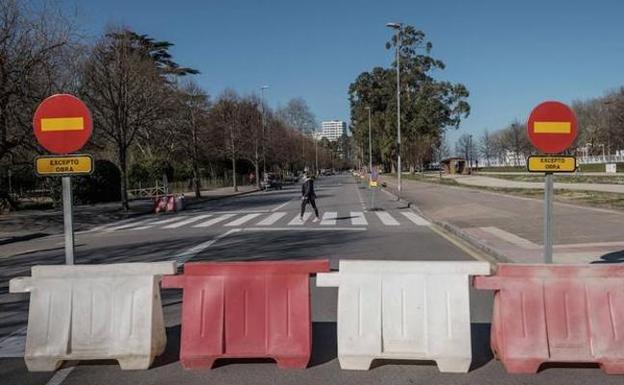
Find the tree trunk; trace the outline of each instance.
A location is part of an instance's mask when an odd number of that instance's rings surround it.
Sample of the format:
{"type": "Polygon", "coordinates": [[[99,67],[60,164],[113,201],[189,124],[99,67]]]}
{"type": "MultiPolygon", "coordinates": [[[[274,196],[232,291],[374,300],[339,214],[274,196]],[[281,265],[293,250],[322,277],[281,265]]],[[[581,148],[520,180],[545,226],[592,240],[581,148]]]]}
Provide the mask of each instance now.
{"type": "Polygon", "coordinates": [[[233,186],[233,191],[238,192],[238,189],[236,177],[236,161],[235,157],[232,157],[232,168],[233,186]]]}
{"type": "Polygon", "coordinates": [[[193,181],[196,199],[201,197],[201,184],[199,172],[199,166],[197,161],[195,159],[193,166],[193,181]]]}
{"type": "Polygon", "coordinates": [[[256,188],[260,189],[260,180],[259,161],[258,141],[256,139],[255,154],[255,158],[254,162],[255,170],[256,188]]]}
{"type": "Polygon", "coordinates": [[[127,175],[127,149],[123,146],[119,146],[119,163],[121,178],[120,189],[121,197],[120,195],[121,201],[121,205],[123,210],[128,211],[129,209],[128,195],[127,191],[128,185],[127,187],[128,182],[127,175]]]}

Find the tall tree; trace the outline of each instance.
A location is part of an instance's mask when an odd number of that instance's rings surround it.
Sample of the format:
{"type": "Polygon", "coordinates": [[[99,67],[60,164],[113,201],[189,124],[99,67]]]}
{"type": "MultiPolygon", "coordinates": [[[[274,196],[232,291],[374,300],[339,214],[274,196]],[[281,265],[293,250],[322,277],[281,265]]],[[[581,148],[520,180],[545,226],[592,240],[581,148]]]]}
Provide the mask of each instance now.
{"type": "Polygon", "coordinates": [[[167,116],[167,108],[173,104],[171,89],[167,83],[166,76],[171,75],[170,57],[162,56],[162,50],[171,46],[151,41],[143,35],[139,35],[127,29],[114,29],[104,35],[93,47],[82,71],[81,94],[91,108],[97,128],[95,138],[99,135],[115,147],[118,163],[121,173],[121,203],[124,210],[129,208],[127,191],[128,185],[128,152],[140,131],[156,125],[167,116]],[[157,47],[155,55],[152,46],[157,47]]]}
{"type": "Polygon", "coordinates": [[[209,115],[215,134],[221,144],[222,151],[229,159],[231,163],[232,185],[234,191],[238,191],[237,178],[237,161],[241,156],[244,143],[244,139],[240,121],[240,98],[233,90],[225,90],[212,108],[209,115]]]}
{"type": "Polygon", "coordinates": [[[26,147],[35,148],[32,139],[32,116],[37,105],[42,99],[56,92],[73,92],[75,68],[74,62],[68,58],[75,59],[81,55],[75,33],[74,21],[64,16],[48,3],[13,0],[3,0],[0,4],[0,161],[14,157],[19,149],[26,147]]]}
{"type": "MultiPolygon", "coordinates": [[[[402,144],[405,148],[410,169],[433,160],[435,148],[439,147],[445,129],[458,127],[462,119],[469,115],[470,107],[466,100],[469,94],[465,86],[435,79],[432,74],[435,70],[442,70],[446,67],[443,62],[430,56],[433,44],[426,40],[425,33],[409,25],[402,26],[397,38],[396,34],[386,45],[389,50],[399,46],[401,85],[401,120],[402,144]]],[[[370,107],[373,120],[374,133],[381,155],[382,162],[393,167],[397,152],[396,91],[396,74],[394,68],[378,68],[362,73],[350,86],[349,91],[352,125],[355,139],[363,146],[367,143],[368,122],[367,107],[370,107]]]]}

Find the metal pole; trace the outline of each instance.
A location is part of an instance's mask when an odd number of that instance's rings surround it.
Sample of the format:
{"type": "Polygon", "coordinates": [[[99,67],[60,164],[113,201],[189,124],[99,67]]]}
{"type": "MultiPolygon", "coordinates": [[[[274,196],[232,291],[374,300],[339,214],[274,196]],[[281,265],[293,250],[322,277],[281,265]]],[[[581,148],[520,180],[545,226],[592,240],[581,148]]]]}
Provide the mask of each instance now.
{"type": "Polygon", "coordinates": [[[315,142],[315,171],[316,175],[319,175],[318,158],[318,135],[315,128],[314,140],[315,142]]]}
{"type": "Polygon", "coordinates": [[[262,133],[262,146],[263,168],[263,175],[266,175],[266,146],[265,127],[266,126],[265,121],[265,115],[264,102],[265,104],[264,95],[264,91],[269,87],[267,86],[262,86],[261,88],[260,86],[261,92],[261,100],[262,108],[261,112],[262,116],[261,115],[262,133]]]}
{"type": "Polygon", "coordinates": [[[544,195],[545,199],[544,206],[544,263],[549,264],[553,263],[553,222],[552,218],[553,214],[553,173],[545,173],[545,191],[544,195]]]}
{"type": "Polygon", "coordinates": [[[369,172],[373,173],[372,172],[372,143],[371,124],[371,111],[369,106],[368,109],[368,115],[369,141],[369,172]]]}
{"type": "Polygon", "coordinates": [[[398,197],[399,199],[402,190],[401,165],[401,133],[400,110],[400,28],[398,28],[396,36],[397,40],[396,44],[396,54],[397,86],[397,139],[398,147],[397,154],[398,190],[398,197]]]}
{"type": "Polygon", "coordinates": [[[62,188],[64,221],[65,243],[65,257],[67,265],[74,265],[74,244],[73,221],[71,178],[66,176],[67,177],[62,177],[62,188]]]}

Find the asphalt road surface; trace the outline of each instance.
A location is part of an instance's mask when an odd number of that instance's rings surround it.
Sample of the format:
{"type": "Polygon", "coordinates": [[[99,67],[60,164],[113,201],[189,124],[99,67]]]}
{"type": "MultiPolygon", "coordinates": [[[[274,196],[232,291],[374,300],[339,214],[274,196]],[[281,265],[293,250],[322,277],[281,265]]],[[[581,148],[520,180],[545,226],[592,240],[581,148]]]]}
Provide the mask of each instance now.
{"type": "MultiPolygon", "coordinates": [[[[257,193],[206,203],[178,214],[140,217],[99,227],[77,234],[76,263],[104,263],[176,260],[181,263],[189,261],[237,261],[329,258],[333,269],[337,268],[339,259],[434,260],[473,260],[479,256],[403,206],[387,193],[377,190],[373,195],[348,175],[321,178],[317,183],[317,201],[321,214],[321,221],[313,222],[313,215],[302,222],[298,220],[300,186],[286,186],[283,190],[257,193]]],[[[27,317],[28,295],[8,294],[8,279],[29,274],[30,267],[39,264],[64,264],[63,238],[59,235],[44,238],[0,246],[0,383],[9,385],[174,384],[368,384],[623,384],[622,377],[605,375],[594,366],[548,366],[536,375],[508,375],[499,362],[493,360],[489,348],[489,327],[491,308],[491,294],[471,289],[473,366],[469,374],[441,374],[433,361],[375,361],[370,371],[343,371],[339,367],[336,355],[336,288],[317,288],[311,279],[313,331],[313,351],[308,369],[279,370],[272,360],[220,360],[212,370],[184,370],[178,362],[179,348],[181,290],[162,290],[168,341],[166,352],[146,371],[121,371],[116,361],[87,361],[65,363],[62,369],[54,373],[28,373],[21,358],[14,357],[22,346],[27,317]]]]}

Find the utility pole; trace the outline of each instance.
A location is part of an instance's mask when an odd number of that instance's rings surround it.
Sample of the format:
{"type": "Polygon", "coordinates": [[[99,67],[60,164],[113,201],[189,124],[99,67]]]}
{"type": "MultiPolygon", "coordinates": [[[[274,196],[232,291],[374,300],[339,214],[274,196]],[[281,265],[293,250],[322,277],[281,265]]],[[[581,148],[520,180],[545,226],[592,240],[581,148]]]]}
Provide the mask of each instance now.
{"type": "Polygon", "coordinates": [[[396,62],[397,84],[397,163],[398,185],[398,197],[400,198],[402,189],[401,164],[401,136],[400,105],[400,39],[400,35],[402,24],[400,23],[387,23],[386,26],[396,30],[396,62]]]}
{"type": "Polygon", "coordinates": [[[263,179],[266,174],[266,142],[267,140],[265,134],[265,111],[264,106],[265,102],[264,97],[264,91],[270,87],[265,85],[260,87],[261,93],[261,114],[262,136],[262,147],[263,169],[263,179]]]}
{"type": "Polygon", "coordinates": [[[370,106],[367,106],[366,108],[368,112],[368,124],[369,144],[369,172],[373,173],[372,172],[372,144],[371,123],[371,111],[370,106]]]}

